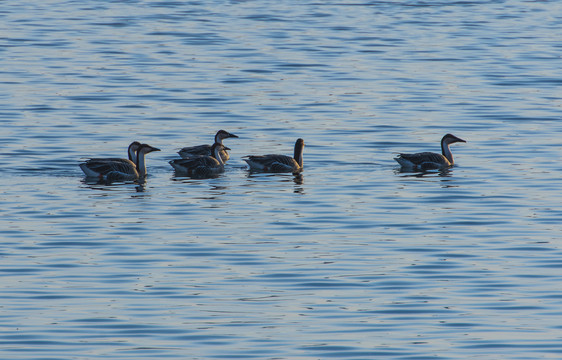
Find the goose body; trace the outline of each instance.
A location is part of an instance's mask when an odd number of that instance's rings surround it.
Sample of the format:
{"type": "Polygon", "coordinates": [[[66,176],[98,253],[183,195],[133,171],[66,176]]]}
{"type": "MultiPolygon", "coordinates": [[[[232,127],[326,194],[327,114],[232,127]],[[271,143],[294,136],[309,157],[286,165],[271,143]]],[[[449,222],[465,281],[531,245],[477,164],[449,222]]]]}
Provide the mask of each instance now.
{"type": "MultiPolygon", "coordinates": [[[[215,156],[212,152],[212,145],[205,144],[207,145],[200,145],[189,147],[185,147],[178,151],[178,153],[181,157],[185,159],[196,156],[215,156]]],[[[223,140],[227,138],[238,138],[238,136],[228,132],[224,130],[219,130],[215,136],[215,143],[223,144],[223,140]]],[[[229,153],[225,150],[221,150],[220,155],[224,163],[229,159],[229,153]]]]}
{"type": "Polygon", "coordinates": [[[303,139],[298,139],[295,144],[294,155],[293,157],[282,155],[273,154],[261,155],[250,155],[245,157],[244,161],[246,161],[249,166],[251,171],[270,172],[288,172],[297,173],[302,171],[303,167],[303,151],[305,145],[303,139]]]}
{"type": "Polygon", "coordinates": [[[97,178],[101,180],[112,181],[131,181],[146,176],[146,168],[145,155],[150,152],[160,150],[147,144],[139,144],[134,157],[135,161],[127,159],[111,158],[96,158],[90,159],[79,165],[87,177],[92,178],[97,178]]]}
{"type": "Polygon", "coordinates": [[[212,156],[203,155],[180,159],[171,160],[169,163],[175,169],[176,174],[198,178],[205,178],[214,176],[224,172],[224,161],[220,153],[230,150],[218,141],[211,146],[212,156]]]}
{"type": "Polygon", "coordinates": [[[453,156],[450,150],[449,145],[456,142],[467,142],[451,134],[446,134],[441,141],[441,145],[442,153],[424,152],[409,154],[400,153],[395,159],[403,169],[416,170],[422,170],[441,169],[453,166],[454,162],[453,156]]]}

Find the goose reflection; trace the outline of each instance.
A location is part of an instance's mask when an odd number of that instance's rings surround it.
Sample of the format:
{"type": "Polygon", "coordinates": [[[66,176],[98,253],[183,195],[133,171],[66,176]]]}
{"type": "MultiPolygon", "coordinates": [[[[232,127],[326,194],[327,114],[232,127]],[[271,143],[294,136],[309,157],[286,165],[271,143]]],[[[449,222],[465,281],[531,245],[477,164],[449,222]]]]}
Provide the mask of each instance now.
{"type": "Polygon", "coordinates": [[[145,192],[147,183],[146,178],[142,178],[132,181],[122,182],[118,182],[103,180],[84,178],[81,182],[87,187],[92,190],[99,190],[104,191],[108,193],[112,191],[116,191],[127,188],[134,185],[135,192],[145,192]]]}
{"type": "Polygon", "coordinates": [[[304,190],[303,186],[304,182],[304,177],[303,173],[289,174],[290,173],[282,174],[277,174],[257,172],[247,172],[247,178],[250,182],[245,186],[254,186],[260,183],[269,182],[289,183],[292,182],[294,187],[293,193],[304,194],[304,190]]]}
{"type": "Polygon", "coordinates": [[[427,170],[417,172],[413,172],[409,169],[399,168],[401,169],[395,170],[395,174],[400,174],[401,177],[412,177],[421,178],[431,176],[447,177],[451,177],[453,173],[451,168],[443,168],[435,171],[427,170]]]}
{"type": "Polygon", "coordinates": [[[294,184],[294,188],[293,192],[297,194],[304,194],[304,187],[302,186],[304,182],[304,178],[302,173],[297,173],[299,174],[294,174],[293,179],[294,184]]]}

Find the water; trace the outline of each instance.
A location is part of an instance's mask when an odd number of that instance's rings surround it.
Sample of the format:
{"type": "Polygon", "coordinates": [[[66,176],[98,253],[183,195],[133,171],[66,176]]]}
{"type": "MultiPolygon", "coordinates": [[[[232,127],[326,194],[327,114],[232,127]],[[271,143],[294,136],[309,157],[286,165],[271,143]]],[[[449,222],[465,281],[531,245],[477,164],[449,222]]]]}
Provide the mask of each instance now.
{"type": "Polygon", "coordinates": [[[538,1],[336,1],[262,1],[96,1],[3,2],[0,11],[0,84],[1,152],[0,223],[1,249],[0,358],[5,359],[460,359],[533,359],[562,357],[561,155],[562,116],[560,53],[562,6],[559,2],[538,1]],[[90,156],[125,156],[126,146],[135,139],[163,149],[147,156],[149,176],[145,184],[93,184],[85,181],[77,163],[90,156]],[[214,133],[221,127],[241,137],[224,141],[232,150],[225,174],[215,179],[197,180],[175,177],[168,162],[180,147],[210,142],[214,133]],[[397,152],[439,151],[439,139],[448,131],[469,142],[451,146],[458,165],[449,171],[424,174],[400,173],[393,159],[397,152]],[[301,176],[249,174],[241,155],[290,152],[297,137],[305,138],[305,170],[301,176]]]}

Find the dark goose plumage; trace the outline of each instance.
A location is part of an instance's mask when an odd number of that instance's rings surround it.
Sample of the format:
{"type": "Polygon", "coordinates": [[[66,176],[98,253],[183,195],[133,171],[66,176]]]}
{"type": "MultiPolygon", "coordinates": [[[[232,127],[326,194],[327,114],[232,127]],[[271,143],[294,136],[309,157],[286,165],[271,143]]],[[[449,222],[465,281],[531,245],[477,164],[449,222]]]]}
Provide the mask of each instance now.
{"type": "Polygon", "coordinates": [[[122,181],[135,180],[146,175],[145,155],[153,151],[160,151],[160,150],[147,144],[140,144],[137,149],[135,162],[127,159],[99,158],[90,159],[79,165],[87,177],[93,177],[110,181],[122,181]]]}
{"type": "Polygon", "coordinates": [[[451,152],[449,148],[449,145],[456,142],[467,142],[451,134],[446,134],[441,141],[442,154],[430,152],[424,152],[409,154],[400,153],[395,159],[402,167],[404,169],[421,170],[440,169],[449,167],[454,165],[454,160],[451,152]]]}
{"type": "MultiPolygon", "coordinates": [[[[212,151],[212,145],[206,145],[200,145],[188,147],[185,147],[178,151],[178,153],[183,159],[188,158],[196,156],[213,156],[212,151]]],[[[228,132],[224,130],[219,130],[215,136],[215,143],[223,144],[223,140],[229,138],[238,138],[238,136],[228,132]]],[[[220,152],[221,157],[224,163],[230,158],[228,153],[225,149],[220,152]]]]}
{"type": "Polygon", "coordinates": [[[294,152],[294,156],[292,157],[284,155],[271,154],[263,155],[252,155],[246,156],[244,160],[248,163],[251,171],[270,172],[290,172],[297,173],[303,170],[303,160],[304,140],[299,138],[295,143],[294,152]]]}
{"type": "Polygon", "coordinates": [[[216,141],[211,148],[213,156],[194,156],[189,158],[172,160],[168,163],[175,169],[177,175],[182,175],[197,178],[204,178],[214,176],[224,172],[224,162],[220,154],[226,150],[231,150],[216,141]]]}

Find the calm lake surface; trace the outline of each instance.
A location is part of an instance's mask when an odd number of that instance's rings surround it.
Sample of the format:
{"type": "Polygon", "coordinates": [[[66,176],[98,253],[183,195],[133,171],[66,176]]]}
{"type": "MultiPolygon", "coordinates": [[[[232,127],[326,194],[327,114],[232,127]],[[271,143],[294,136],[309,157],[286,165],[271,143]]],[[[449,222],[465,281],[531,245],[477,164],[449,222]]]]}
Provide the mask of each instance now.
{"type": "Polygon", "coordinates": [[[562,3],[557,1],[140,1],[8,1],[0,4],[0,166],[3,175],[0,190],[0,359],[543,359],[562,359],[562,3]],[[85,180],[78,164],[88,157],[125,157],[128,144],[135,139],[162,149],[147,156],[149,176],[145,183],[96,184],[85,180]],[[183,146],[209,143],[220,128],[240,136],[224,141],[232,150],[224,175],[211,179],[177,178],[168,163],[183,146]],[[451,146],[457,165],[447,172],[402,173],[393,158],[398,152],[439,151],[439,140],[448,132],[468,141],[451,146]],[[276,153],[291,155],[296,138],[306,140],[303,174],[249,174],[242,155],[276,153]]]}

